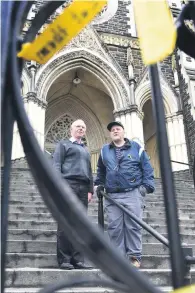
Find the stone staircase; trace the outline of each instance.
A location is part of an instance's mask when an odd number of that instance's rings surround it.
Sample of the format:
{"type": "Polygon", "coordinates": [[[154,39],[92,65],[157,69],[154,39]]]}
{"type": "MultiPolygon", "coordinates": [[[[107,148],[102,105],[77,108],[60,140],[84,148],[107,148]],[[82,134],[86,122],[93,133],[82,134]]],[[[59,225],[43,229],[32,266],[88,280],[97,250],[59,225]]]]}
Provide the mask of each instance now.
{"type": "MultiPolygon", "coordinates": [[[[56,258],[56,223],[53,219],[47,208],[44,204],[33,180],[30,171],[26,168],[12,168],[11,179],[10,196],[7,258],[6,281],[6,292],[13,293],[35,292],[45,285],[58,280],[67,280],[72,276],[81,276],[102,278],[104,276],[102,272],[95,268],[92,270],[79,270],[65,271],[58,269],[56,258]]],[[[143,231],[143,260],[140,272],[146,274],[153,283],[166,291],[170,291],[171,281],[171,275],[168,252],[167,248],[145,231],[143,231]]],[[[176,180],[175,184],[179,209],[179,217],[182,241],[193,247],[194,255],[195,253],[195,194],[192,180],[176,180]]],[[[167,237],[162,190],[160,179],[156,179],[156,194],[148,195],[146,199],[146,208],[144,214],[144,220],[163,235],[167,237]]],[[[89,218],[95,223],[97,223],[97,202],[95,197],[89,207],[89,218]]],[[[111,291],[103,288],[88,288],[80,289],[75,289],[63,290],[63,292],[100,292],[100,293],[111,291]]],[[[193,282],[195,282],[195,268],[191,268],[193,282]]]]}

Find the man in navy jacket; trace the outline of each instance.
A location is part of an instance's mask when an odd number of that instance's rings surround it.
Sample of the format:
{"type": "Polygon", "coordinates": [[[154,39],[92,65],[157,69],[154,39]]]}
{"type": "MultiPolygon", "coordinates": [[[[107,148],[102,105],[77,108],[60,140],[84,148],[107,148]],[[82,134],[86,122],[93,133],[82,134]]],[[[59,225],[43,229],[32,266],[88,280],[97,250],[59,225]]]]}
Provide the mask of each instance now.
{"type": "MultiPolygon", "coordinates": [[[[97,169],[97,177],[95,181],[95,185],[104,188],[109,195],[119,203],[133,212],[137,217],[142,218],[144,206],[144,198],[147,193],[152,193],[154,190],[154,181],[153,168],[152,168],[147,154],[139,144],[124,137],[124,127],[119,121],[115,121],[108,124],[107,128],[110,132],[112,142],[103,146],[98,162],[97,169]]],[[[142,240],[141,227],[116,206],[107,200],[105,200],[105,210],[108,222],[108,233],[110,238],[122,252],[123,254],[127,256],[133,265],[140,268],[142,249],[142,240]]]]}

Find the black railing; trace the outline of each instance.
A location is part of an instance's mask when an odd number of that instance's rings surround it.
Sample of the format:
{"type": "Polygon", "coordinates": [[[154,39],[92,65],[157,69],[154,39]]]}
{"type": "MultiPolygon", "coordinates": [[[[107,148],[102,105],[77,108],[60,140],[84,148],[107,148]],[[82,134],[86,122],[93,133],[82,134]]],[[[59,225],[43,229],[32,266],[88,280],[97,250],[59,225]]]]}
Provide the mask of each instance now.
{"type": "MultiPolygon", "coordinates": [[[[106,199],[116,206],[132,219],[144,229],[152,235],[164,245],[169,248],[170,246],[168,239],[163,236],[148,224],[139,218],[132,212],[131,211],[120,204],[106,193],[100,190],[101,191],[97,191],[98,203],[98,221],[99,226],[103,228],[104,230],[104,217],[103,198],[105,198],[106,199]]],[[[192,247],[186,246],[188,245],[184,243],[182,246],[184,256],[185,256],[186,269],[185,276],[185,284],[189,284],[190,282],[190,265],[195,264],[195,257],[193,257],[193,252],[192,247]]]]}
{"type": "Polygon", "coordinates": [[[181,162],[179,161],[171,160],[172,163],[175,163],[189,166],[190,167],[191,167],[193,179],[194,185],[194,189],[195,187],[195,155],[194,158],[193,164],[181,162]]]}
{"type": "Polygon", "coordinates": [[[185,165],[192,167],[193,167],[193,164],[186,163],[178,161],[172,160],[170,161],[173,163],[175,163],[185,165]]]}

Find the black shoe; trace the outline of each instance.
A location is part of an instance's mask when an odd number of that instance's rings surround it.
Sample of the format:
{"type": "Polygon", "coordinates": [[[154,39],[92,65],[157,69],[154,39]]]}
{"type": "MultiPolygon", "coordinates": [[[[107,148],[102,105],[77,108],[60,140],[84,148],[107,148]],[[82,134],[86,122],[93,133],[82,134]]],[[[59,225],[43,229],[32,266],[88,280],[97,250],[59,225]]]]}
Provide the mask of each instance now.
{"type": "Polygon", "coordinates": [[[93,267],[88,265],[83,262],[78,262],[74,264],[74,268],[77,269],[92,269],[93,267]]]}
{"type": "Polygon", "coordinates": [[[59,269],[70,270],[74,269],[74,266],[72,264],[68,263],[62,263],[59,267],[61,268],[59,269]]]}

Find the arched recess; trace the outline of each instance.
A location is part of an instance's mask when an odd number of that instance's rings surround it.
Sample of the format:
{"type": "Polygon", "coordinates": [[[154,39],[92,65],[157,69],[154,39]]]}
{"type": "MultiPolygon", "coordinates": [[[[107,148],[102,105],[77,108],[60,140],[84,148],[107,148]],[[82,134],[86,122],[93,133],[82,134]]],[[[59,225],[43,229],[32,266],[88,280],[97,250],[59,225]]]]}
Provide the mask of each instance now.
{"type": "MultiPolygon", "coordinates": [[[[167,132],[170,150],[171,159],[175,161],[184,162],[186,163],[188,161],[187,157],[187,153],[185,137],[183,119],[183,115],[179,111],[179,107],[176,95],[173,92],[170,87],[168,87],[162,80],[161,84],[161,88],[163,97],[166,120],[167,132]]],[[[135,99],[138,106],[139,110],[145,112],[144,107],[149,99],[151,101],[151,88],[150,83],[151,82],[147,81],[139,85],[135,92],[135,99]]],[[[155,160],[154,166],[155,164],[158,170],[156,172],[159,176],[158,158],[158,151],[155,134],[151,139],[146,146],[150,149],[150,156],[153,156],[153,161],[155,160]]],[[[172,167],[173,171],[178,171],[188,168],[184,165],[172,163],[172,167]]],[[[152,113],[152,108],[150,105],[150,116],[152,113]]],[[[155,121],[153,118],[153,124],[155,121]]]]}
{"type": "MultiPolygon", "coordinates": [[[[176,112],[180,109],[178,109],[178,105],[177,98],[168,86],[166,86],[163,84],[161,84],[161,88],[164,102],[165,109],[166,115],[178,113],[176,112]]],[[[147,81],[145,82],[140,84],[136,90],[135,91],[135,99],[136,103],[141,111],[142,111],[144,105],[147,100],[151,99],[151,86],[149,81],[147,81]]]]}
{"type": "Polygon", "coordinates": [[[68,51],[63,51],[59,54],[55,56],[52,60],[45,65],[41,67],[37,74],[36,79],[36,92],[40,99],[46,101],[48,91],[53,82],[62,74],[70,70],[77,68],[83,68],[88,71],[95,75],[97,79],[101,81],[104,85],[107,91],[113,102],[114,108],[115,110],[124,109],[128,104],[130,99],[129,98],[130,93],[128,85],[124,81],[120,75],[115,67],[104,58],[98,54],[87,49],[79,48],[75,48],[68,51]]]}
{"type": "Polygon", "coordinates": [[[96,115],[83,103],[77,98],[73,96],[69,95],[66,97],[62,96],[55,100],[51,103],[46,114],[45,127],[45,136],[47,136],[48,131],[55,122],[57,120],[61,117],[68,113],[72,120],[81,119],[85,122],[87,127],[87,131],[86,136],[88,145],[91,152],[93,152],[100,149],[105,142],[105,138],[103,134],[104,133],[101,125],[96,115]]]}

